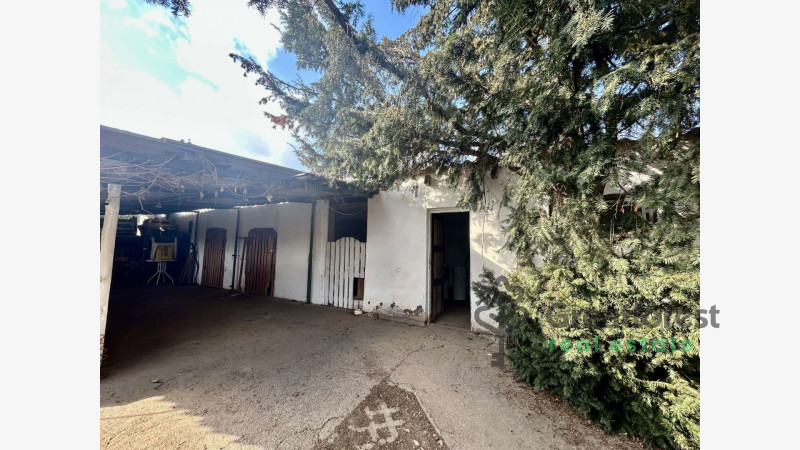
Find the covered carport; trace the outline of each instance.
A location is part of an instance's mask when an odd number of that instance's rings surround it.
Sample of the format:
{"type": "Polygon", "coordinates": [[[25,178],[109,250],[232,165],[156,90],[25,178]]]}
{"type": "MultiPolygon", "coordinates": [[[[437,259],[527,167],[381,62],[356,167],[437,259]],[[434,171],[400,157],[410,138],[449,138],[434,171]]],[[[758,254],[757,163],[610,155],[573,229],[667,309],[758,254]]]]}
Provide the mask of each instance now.
{"type": "MultiPolygon", "coordinates": [[[[134,317],[143,322],[163,322],[163,317],[181,318],[181,303],[186,311],[197,311],[198,302],[174,302],[165,312],[163,289],[168,285],[171,299],[188,290],[184,287],[171,290],[171,285],[204,285],[235,292],[280,297],[310,302],[316,202],[323,200],[345,203],[369,195],[345,183],[327,180],[315,175],[198,146],[189,141],[150,137],[109,127],[100,126],[101,303],[101,358],[105,358],[106,335],[111,341],[116,334],[106,326],[131,325],[134,317]],[[158,298],[161,303],[150,304],[151,314],[141,314],[141,307],[158,298]],[[109,311],[124,315],[108,322],[109,311]]],[[[233,292],[218,291],[208,295],[219,297],[233,292]]],[[[196,289],[190,296],[197,297],[196,289]]]]}

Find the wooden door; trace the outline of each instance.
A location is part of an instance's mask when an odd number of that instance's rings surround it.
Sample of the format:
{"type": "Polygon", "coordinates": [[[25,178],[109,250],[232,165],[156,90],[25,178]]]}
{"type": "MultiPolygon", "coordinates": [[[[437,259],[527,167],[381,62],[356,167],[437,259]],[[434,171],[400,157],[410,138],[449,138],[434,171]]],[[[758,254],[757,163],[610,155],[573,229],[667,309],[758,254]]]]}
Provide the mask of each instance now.
{"type": "Polygon", "coordinates": [[[250,230],[246,244],[245,267],[245,292],[254,294],[274,296],[275,251],[277,236],[275,230],[268,228],[255,228],[250,230]]]}
{"type": "Polygon", "coordinates": [[[436,215],[432,215],[431,248],[431,302],[430,321],[433,322],[441,315],[444,309],[444,250],[443,227],[441,218],[436,215]]]}
{"type": "Polygon", "coordinates": [[[226,239],[227,233],[226,229],[220,228],[208,228],[206,232],[203,261],[202,278],[201,284],[208,286],[219,287],[223,287],[223,282],[225,255],[226,239]]]}

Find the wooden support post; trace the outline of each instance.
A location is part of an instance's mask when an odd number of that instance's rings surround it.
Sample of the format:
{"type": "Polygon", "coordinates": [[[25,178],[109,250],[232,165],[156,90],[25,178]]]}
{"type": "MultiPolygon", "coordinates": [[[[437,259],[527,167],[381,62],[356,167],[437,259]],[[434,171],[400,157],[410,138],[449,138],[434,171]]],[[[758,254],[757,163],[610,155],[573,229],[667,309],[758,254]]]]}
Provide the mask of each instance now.
{"type": "Polygon", "coordinates": [[[308,261],[307,280],[307,286],[306,303],[311,303],[312,291],[311,293],[312,285],[312,267],[313,247],[314,239],[315,217],[315,208],[316,204],[313,200],[311,203],[311,215],[309,247],[308,261]]]}
{"type": "Polygon", "coordinates": [[[105,208],[103,226],[101,234],[100,251],[100,355],[102,364],[104,350],[104,342],[106,327],[106,323],[113,265],[115,243],[119,213],[121,189],[121,185],[115,184],[107,184],[108,195],[105,208]]]}

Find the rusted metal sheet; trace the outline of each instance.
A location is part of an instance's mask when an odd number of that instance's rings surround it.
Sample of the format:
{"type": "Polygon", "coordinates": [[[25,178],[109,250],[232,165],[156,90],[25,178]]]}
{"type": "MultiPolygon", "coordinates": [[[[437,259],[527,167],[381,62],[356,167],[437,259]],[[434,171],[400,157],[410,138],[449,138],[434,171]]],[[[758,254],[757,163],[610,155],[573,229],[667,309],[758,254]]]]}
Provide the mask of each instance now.
{"type": "Polygon", "coordinates": [[[227,230],[222,228],[208,228],[206,232],[203,261],[202,280],[201,284],[208,286],[219,287],[223,287],[223,283],[227,230]]]}

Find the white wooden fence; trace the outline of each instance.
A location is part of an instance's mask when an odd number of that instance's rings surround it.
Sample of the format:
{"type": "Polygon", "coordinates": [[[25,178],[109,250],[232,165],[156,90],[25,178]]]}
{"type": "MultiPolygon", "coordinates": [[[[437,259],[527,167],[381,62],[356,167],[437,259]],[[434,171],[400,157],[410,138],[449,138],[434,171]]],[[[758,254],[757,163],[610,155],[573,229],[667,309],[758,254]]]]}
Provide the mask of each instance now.
{"type": "Polygon", "coordinates": [[[328,242],[326,246],[325,263],[324,296],[326,304],[333,306],[354,309],[363,309],[363,300],[354,300],[354,278],[365,278],[366,243],[351,237],[345,237],[333,242],[328,242]]]}

